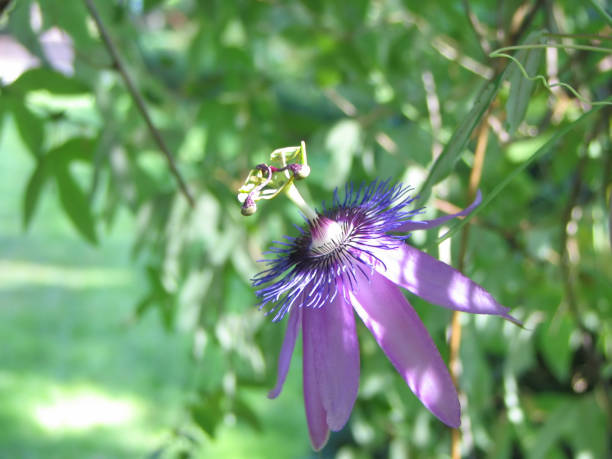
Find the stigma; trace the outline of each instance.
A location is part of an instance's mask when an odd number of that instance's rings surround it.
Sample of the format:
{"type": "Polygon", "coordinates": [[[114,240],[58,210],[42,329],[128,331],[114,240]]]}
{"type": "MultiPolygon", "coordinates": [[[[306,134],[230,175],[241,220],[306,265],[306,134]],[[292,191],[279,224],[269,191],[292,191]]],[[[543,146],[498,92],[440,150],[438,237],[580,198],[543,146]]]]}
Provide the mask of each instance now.
{"type": "Polygon", "coordinates": [[[311,237],[312,237],[309,250],[313,256],[323,256],[331,253],[343,245],[347,233],[346,229],[336,221],[322,215],[317,215],[317,218],[309,222],[311,237]]]}

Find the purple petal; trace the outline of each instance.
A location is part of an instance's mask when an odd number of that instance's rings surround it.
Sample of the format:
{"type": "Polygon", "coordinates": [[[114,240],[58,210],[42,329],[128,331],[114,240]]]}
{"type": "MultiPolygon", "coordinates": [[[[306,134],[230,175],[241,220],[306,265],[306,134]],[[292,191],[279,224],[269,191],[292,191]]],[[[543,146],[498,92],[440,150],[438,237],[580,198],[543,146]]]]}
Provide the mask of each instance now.
{"type": "Polygon", "coordinates": [[[456,390],[444,363],[432,340],[416,313],[397,286],[377,273],[372,273],[370,286],[351,293],[351,301],[354,308],[396,369],[403,377],[410,388],[426,407],[445,424],[457,428],[460,424],[460,406],[456,390]]]}
{"type": "Polygon", "coordinates": [[[302,320],[302,311],[300,307],[296,306],[291,308],[287,328],[279,356],[278,363],[277,381],[275,387],[268,393],[268,397],[272,399],[277,397],[280,394],[288,372],[295,344],[296,339],[300,329],[302,320]]]}
{"type": "Polygon", "coordinates": [[[491,314],[498,315],[521,326],[522,323],[508,314],[509,309],[498,303],[488,291],[452,267],[409,245],[403,244],[396,249],[388,250],[377,249],[370,251],[379,261],[362,254],[375,268],[383,276],[429,302],[454,310],[480,314],[491,314]]]}
{"type": "Polygon", "coordinates": [[[459,213],[448,215],[431,220],[425,221],[407,221],[400,227],[393,231],[402,232],[407,232],[417,230],[422,230],[434,228],[448,221],[460,216],[465,216],[472,212],[482,201],[482,196],[480,190],[478,190],[474,201],[465,209],[459,213]]]}
{"type": "Polygon", "coordinates": [[[303,308],[304,365],[313,368],[321,403],[326,413],[327,426],[333,431],[338,431],[345,425],[349,418],[357,395],[359,382],[359,350],[352,307],[344,301],[342,294],[338,293],[332,302],[320,308],[303,308]]]}
{"type": "Polygon", "coordinates": [[[312,346],[306,346],[306,335],[304,332],[303,337],[304,342],[303,357],[303,388],[306,416],[310,439],[314,450],[319,451],[326,444],[329,437],[329,431],[326,413],[321,400],[321,396],[316,376],[314,349],[312,346]]]}

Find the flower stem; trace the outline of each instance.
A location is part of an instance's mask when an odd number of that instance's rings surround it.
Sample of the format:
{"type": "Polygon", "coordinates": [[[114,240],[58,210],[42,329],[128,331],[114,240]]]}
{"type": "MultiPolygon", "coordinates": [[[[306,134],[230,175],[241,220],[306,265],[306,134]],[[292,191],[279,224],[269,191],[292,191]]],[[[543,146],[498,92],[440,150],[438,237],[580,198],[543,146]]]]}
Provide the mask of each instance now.
{"type": "Polygon", "coordinates": [[[286,188],[285,187],[285,192],[287,196],[300,210],[310,221],[317,219],[317,214],[306,202],[295,185],[292,180],[286,188]]]}
{"type": "Polygon", "coordinates": [[[489,54],[489,57],[498,57],[501,53],[505,53],[506,51],[521,50],[546,49],[547,48],[572,49],[596,52],[608,53],[610,52],[610,48],[596,46],[564,43],[547,43],[545,44],[532,44],[508,46],[496,49],[496,50],[489,54]]]}
{"type": "MultiPolygon", "coordinates": [[[[473,200],[478,188],[481,178],[488,139],[488,115],[485,115],[479,129],[477,142],[472,169],[470,174],[468,194],[468,201],[473,200]]],[[[459,311],[454,311],[452,318],[450,342],[450,351],[449,366],[452,379],[459,392],[458,384],[458,380],[460,368],[460,348],[462,331],[459,311]]],[[[464,271],[465,257],[467,251],[469,228],[469,224],[463,228],[458,262],[458,267],[459,271],[464,271]]],[[[461,453],[461,435],[459,429],[453,429],[451,441],[451,459],[460,459],[461,453]]]]}

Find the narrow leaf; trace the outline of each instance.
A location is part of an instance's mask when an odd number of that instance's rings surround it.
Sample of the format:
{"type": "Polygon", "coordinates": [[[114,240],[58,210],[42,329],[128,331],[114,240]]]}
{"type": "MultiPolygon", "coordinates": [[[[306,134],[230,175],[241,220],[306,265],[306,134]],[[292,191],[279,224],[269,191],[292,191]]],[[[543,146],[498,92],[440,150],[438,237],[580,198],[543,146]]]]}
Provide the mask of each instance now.
{"type": "Polygon", "coordinates": [[[573,322],[568,316],[562,316],[556,320],[546,323],[539,334],[539,347],[545,362],[557,379],[562,382],[566,382],[569,376],[572,354],[572,348],[570,342],[571,336],[575,329],[573,322]]]}
{"type": "Polygon", "coordinates": [[[93,153],[95,145],[95,140],[87,137],[73,137],[61,145],[50,150],[47,154],[49,164],[53,164],[59,167],[67,167],[67,165],[73,161],[80,161],[90,164],[93,159],[93,153]]]}
{"type": "MultiPolygon", "coordinates": [[[[525,116],[531,95],[535,84],[535,80],[527,77],[523,74],[525,73],[530,77],[536,74],[542,60],[544,49],[539,48],[535,49],[522,49],[517,53],[516,58],[518,62],[511,62],[508,73],[508,80],[511,84],[509,97],[506,104],[507,118],[507,128],[509,133],[513,134],[525,116]],[[522,65],[524,72],[519,68],[518,63],[522,65]]],[[[541,32],[533,32],[527,38],[524,44],[533,44],[538,42],[541,32]]]]}
{"type": "Polygon", "coordinates": [[[24,193],[23,204],[23,224],[24,230],[28,228],[35,211],[45,183],[48,176],[45,162],[41,159],[37,165],[28,182],[24,193]]]}
{"type": "Polygon", "coordinates": [[[4,116],[6,111],[5,108],[3,104],[0,104],[0,140],[2,137],[2,133],[4,126],[4,116]]]}
{"type": "Polygon", "coordinates": [[[39,67],[25,72],[9,87],[25,92],[44,89],[54,94],[67,95],[81,94],[91,91],[86,85],[77,79],[68,77],[60,73],[47,68],[39,67]]]}
{"type": "Polygon", "coordinates": [[[236,397],[233,402],[233,410],[239,420],[243,421],[251,426],[250,427],[259,432],[261,432],[262,428],[261,424],[257,415],[253,410],[242,398],[236,397]]]}
{"type": "Polygon", "coordinates": [[[44,127],[43,120],[37,115],[27,108],[23,99],[18,99],[15,97],[9,97],[10,104],[10,108],[12,112],[21,138],[32,154],[36,157],[42,153],[44,134],[44,127]]]}
{"type": "Polygon", "coordinates": [[[62,166],[58,164],[54,169],[54,172],[59,192],[59,196],[61,204],[66,214],[82,236],[92,244],[97,244],[97,238],[94,218],[90,208],[89,201],[86,194],[80,187],[69,171],[67,165],[62,166]]]}
{"type": "Polygon", "coordinates": [[[10,19],[5,23],[8,34],[16,39],[34,55],[44,61],[44,54],[37,33],[33,31],[31,17],[31,8],[33,1],[13,1],[14,7],[7,12],[7,16],[10,15],[10,19]]]}
{"type": "Polygon", "coordinates": [[[149,11],[157,7],[161,4],[163,0],[144,0],[143,7],[144,11],[149,11]]]}
{"type": "Polygon", "coordinates": [[[198,426],[211,437],[214,437],[217,428],[221,421],[224,414],[221,406],[224,396],[222,392],[215,392],[215,393],[205,395],[201,401],[194,403],[189,406],[189,410],[193,419],[198,426]]]}
{"type": "Polygon", "coordinates": [[[460,124],[443,150],[434,163],[428,175],[419,192],[420,201],[424,202],[428,199],[432,187],[450,174],[464,149],[473,131],[479,124],[486,111],[494,99],[504,78],[504,72],[488,83],[483,87],[476,99],[472,108],[460,124]]]}
{"type": "Polygon", "coordinates": [[[83,2],[72,2],[70,8],[66,8],[65,0],[46,0],[40,3],[40,10],[45,21],[58,27],[68,35],[75,44],[77,44],[80,51],[92,49],[94,41],[88,29],[88,25],[85,19],[87,16],[87,11],[83,2]]]}
{"type": "Polygon", "coordinates": [[[149,293],[137,303],[134,313],[136,319],[140,319],[151,307],[154,301],[153,295],[149,293]]]}

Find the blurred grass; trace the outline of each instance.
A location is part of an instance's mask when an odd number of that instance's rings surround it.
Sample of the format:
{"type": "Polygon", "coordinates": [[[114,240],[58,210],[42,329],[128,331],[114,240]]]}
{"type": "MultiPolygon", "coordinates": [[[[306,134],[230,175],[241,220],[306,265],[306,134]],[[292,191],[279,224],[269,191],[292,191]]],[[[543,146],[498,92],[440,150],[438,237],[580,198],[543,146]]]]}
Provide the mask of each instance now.
{"type": "Polygon", "coordinates": [[[111,457],[141,455],[151,451],[162,441],[168,426],[179,421],[183,386],[189,372],[187,337],[163,333],[156,316],[150,316],[135,324],[130,323],[134,301],[143,288],[141,280],[129,264],[130,220],[125,215],[98,248],[86,245],[63,217],[52,191],[44,195],[31,229],[24,235],[21,226],[20,207],[23,188],[33,163],[16,136],[11,120],[6,118],[0,145],[0,194],[0,295],[0,334],[3,343],[0,358],[0,455],[4,457],[111,457]]]}
{"type": "MultiPolygon", "coordinates": [[[[121,215],[111,232],[103,236],[99,247],[93,247],[82,240],[64,216],[52,186],[43,197],[30,228],[23,232],[21,220],[21,202],[24,185],[33,167],[33,160],[23,147],[10,118],[6,116],[0,138],[0,236],[0,335],[3,341],[0,356],[0,457],[64,458],[101,457],[143,457],[162,450],[172,458],[172,428],[192,427],[183,408],[196,367],[190,357],[191,338],[185,334],[164,332],[157,314],[146,314],[138,323],[132,320],[134,305],[147,286],[129,256],[132,239],[132,220],[127,214],[121,215]]],[[[247,394],[246,399],[256,411],[265,428],[258,432],[233,419],[226,420],[213,442],[196,432],[195,437],[202,442],[201,457],[307,457],[309,449],[301,397],[300,365],[294,364],[283,397],[271,403],[260,389],[247,394]]]]}

